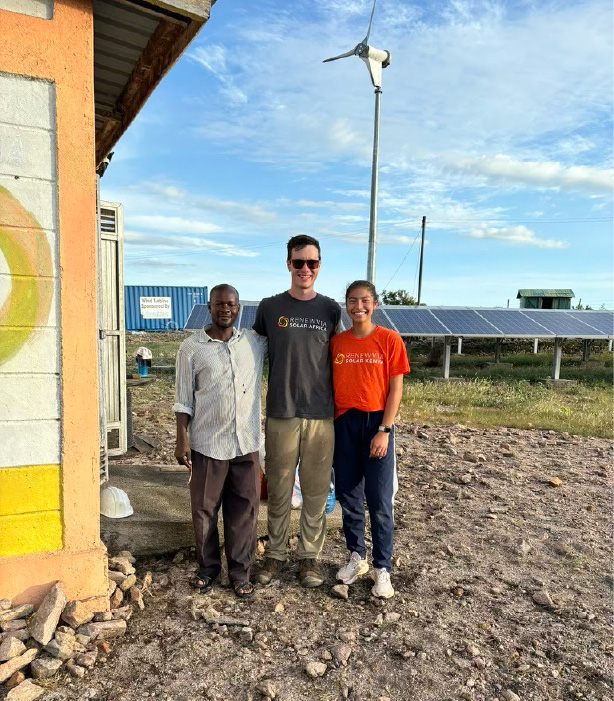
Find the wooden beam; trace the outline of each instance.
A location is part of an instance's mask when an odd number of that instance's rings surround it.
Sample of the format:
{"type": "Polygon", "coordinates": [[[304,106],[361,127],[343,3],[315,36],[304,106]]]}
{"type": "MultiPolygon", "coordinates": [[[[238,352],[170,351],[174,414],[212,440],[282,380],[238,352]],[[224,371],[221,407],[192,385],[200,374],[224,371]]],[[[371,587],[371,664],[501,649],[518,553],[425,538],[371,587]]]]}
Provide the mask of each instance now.
{"type": "Polygon", "coordinates": [[[166,20],[185,26],[189,24],[191,18],[184,15],[178,14],[171,11],[150,3],[145,0],[114,0],[123,5],[135,7],[152,17],[162,20],[166,20]]]}
{"type": "Polygon", "coordinates": [[[111,111],[112,115],[104,123],[96,135],[96,166],[100,163],[132,122],[150,95],[163,77],[197,33],[204,23],[193,19],[186,27],[165,20],[160,22],[135,65],[123,90],[111,111]]]}

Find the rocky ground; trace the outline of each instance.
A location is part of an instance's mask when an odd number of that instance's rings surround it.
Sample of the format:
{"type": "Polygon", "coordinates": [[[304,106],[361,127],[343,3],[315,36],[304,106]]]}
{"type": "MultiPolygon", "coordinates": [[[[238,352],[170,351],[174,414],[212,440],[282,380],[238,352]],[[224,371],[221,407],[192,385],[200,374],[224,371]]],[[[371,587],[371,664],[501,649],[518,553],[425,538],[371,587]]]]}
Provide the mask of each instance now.
{"type": "Polygon", "coordinates": [[[349,588],[347,601],[332,592],[336,567],[346,557],[341,533],[330,533],[322,557],[327,579],[322,588],[305,592],[297,584],[295,563],[291,563],[278,582],[260,589],[252,600],[240,601],[223,585],[204,595],[194,594],[185,581],[196,565],[190,552],[135,563],[140,582],[150,570],[154,580],[144,595],[145,610],[135,610],[123,638],[110,641],[110,648],[83,678],[70,679],[66,673],[41,683],[48,687],[43,698],[55,701],[130,701],[149,698],[167,701],[283,699],[287,701],[352,699],[401,701],[595,699],[612,699],[611,573],[611,442],[545,431],[480,430],[459,426],[401,426],[397,438],[400,484],[396,507],[394,598],[384,603],[371,598],[368,575],[349,588]]]}

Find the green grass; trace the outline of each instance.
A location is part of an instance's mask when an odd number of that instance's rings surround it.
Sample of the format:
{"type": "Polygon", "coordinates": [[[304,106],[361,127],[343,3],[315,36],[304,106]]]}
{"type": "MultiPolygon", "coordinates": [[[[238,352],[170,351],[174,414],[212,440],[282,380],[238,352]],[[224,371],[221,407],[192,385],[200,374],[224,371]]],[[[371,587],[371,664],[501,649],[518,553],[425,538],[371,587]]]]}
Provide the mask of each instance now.
{"type": "MultiPolygon", "coordinates": [[[[509,346],[515,351],[502,354],[500,361],[513,364],[512,368],[487,367],[486,363],[494,361],[491,349],[485,346],[467,349],[473,352],[458,356],[454,351],[451,358],[451,376],[464,378],[457,382],[432,382],[432,378],[442,376],[442,368],[426,368],[423,364],[431,347],[424,344],[412,347],[410,364],[413,372],[406,378],[400,413],[403,420],[421,423],[459,423],[476,427],[495,427],[540,428],[564,431],[579,435],[611,438],[613,433],[612,396],[612,354],[596,347],[588,362],[582,362],[578,347],[565,348],[561,367],[561,378],[578,380],[578,385],[550,388],[538,381],[550,376],[552,353],[547,347],[536,354],[524,352],[523,347],[509,346]]],[[[128,373],[137,372],[133,354],[141,344],[153,352],[153,365],[173,365],[179,344],[190,334],[183,332],[135,334],[126,336],[128,373]]],[[[140,389],[134,396],[136,406],[163,401],[173,401],[174,376],[158,374],[156,382],[140,389]]]]}
{"type": "Polygon", "coordinates": [[[175,360],[178,349],[182,341],[190,335],[190,332],[151,332],[140,334],[126,334],[126,344],[127,372],[130,374],[137,372],[137,368],[135,358],[135,353],[138,347],[145,346],[151,350],[153,354],[152,365],[175,365],[175,360]]]}
{"type": "Polygon", "coordinates": [[[495,427],[540,428],[564,431],[579,435],[611,438],[613,431],[611,388],[579,384],[575,386],[552,388],[542,384],[533,384],[525,380],[515,381],[477,378],[448,383],[414,380],[410,378],[405,381],[401,412],[401,418],[407,421],[429,423],[459,423],[476,427],[495,427]]]}

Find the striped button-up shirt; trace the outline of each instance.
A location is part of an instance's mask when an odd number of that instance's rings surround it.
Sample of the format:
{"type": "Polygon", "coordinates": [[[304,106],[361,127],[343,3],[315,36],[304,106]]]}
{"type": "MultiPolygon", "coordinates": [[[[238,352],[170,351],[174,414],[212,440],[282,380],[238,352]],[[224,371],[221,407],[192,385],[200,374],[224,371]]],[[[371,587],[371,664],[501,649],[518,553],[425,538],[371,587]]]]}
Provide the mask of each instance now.
{"type": "Polygon", "coordinates": [[[191,418],[189,424],[189,438],[190,448],[214,459],[227,460],[259,450],[261,443],[261,385],[263,360],[267,351],[267,339],[251,331],[233,329],[232,337],[226,342],[213,339],[205,332],[209,326],[182,342],[177,357],[174,413],[187,413],[191,418]]]}

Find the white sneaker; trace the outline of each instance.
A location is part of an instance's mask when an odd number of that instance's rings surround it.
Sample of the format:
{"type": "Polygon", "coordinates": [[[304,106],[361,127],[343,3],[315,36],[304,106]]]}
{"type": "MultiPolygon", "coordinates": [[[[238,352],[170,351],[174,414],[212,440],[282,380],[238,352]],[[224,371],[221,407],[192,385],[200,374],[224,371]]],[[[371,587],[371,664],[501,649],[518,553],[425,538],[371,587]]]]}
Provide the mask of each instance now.
{"type": "Polygon", "coordinates": [[[389,572],[384,568],[379,569],[374,569],[373,578],[375,583],[371,590],[373,596],[386,599],[391,598],[395,593],[391,583],[389,572]]]}
{"type": "Polygon", "coordinates": [[[368,562],[360,556],[358,552],[353,552],[348,563],[346,565],[339,569],[336,575],[336,579],[347,585],[354,583],[358,576],[365,574],[369,568],[368,562]]]}

